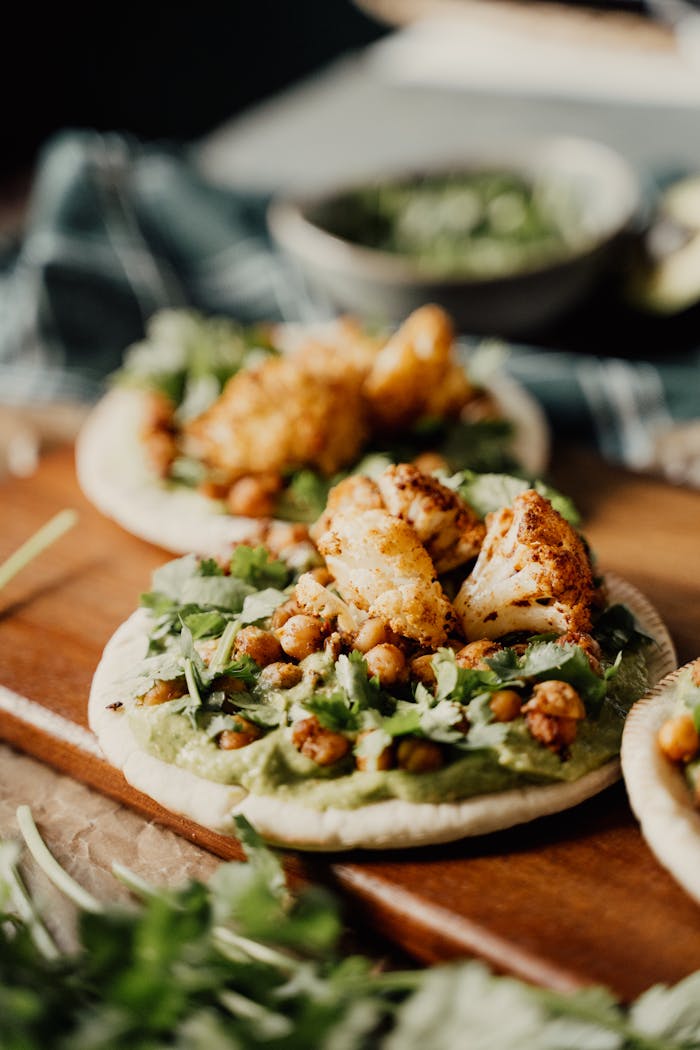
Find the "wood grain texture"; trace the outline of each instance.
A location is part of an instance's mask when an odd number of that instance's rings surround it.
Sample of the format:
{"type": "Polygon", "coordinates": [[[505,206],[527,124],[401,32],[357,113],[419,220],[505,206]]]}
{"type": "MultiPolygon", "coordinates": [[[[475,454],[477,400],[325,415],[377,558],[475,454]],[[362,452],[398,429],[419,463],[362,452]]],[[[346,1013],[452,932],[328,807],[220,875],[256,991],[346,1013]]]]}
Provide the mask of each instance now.
{"type": "MultiPolygon", "coordinates": [[[[552,987],[567,988],[600,981],[627,999],[657,981],[674,981],[700,967],[700,912],[656,862],[640,836],[620,785],[571,811],[505,832],[444,846],[411,851],[334,856],[286,856],[292,880],[313,878],[328,882],[346,894],[352,918],[393,939],[396,944],[426,963],[475,953],[500,969],[552,987]]],[[[56,511],[70,505],[80,510],[79,525],[11,582],[0,596],[0,684],[84,727],[90,680],[105,641],[133,609],[154,568],[169,558],[168,553],[131,537],[93,510],[76,490],[71,451],[63,448],[46,457],[36,477],[6,483],[1,489],[0,559],[4,558],[56,511]]],[[[700,653],[700,495],[606,467],[589,454],[566,450],[555,465],[555,480],[578,500],[586,517],[586,531],[602,563],[617,571],[643,590],[665,618],[684,662],[700,653]]],[[[18,719],[1,714],[0,737],[136,809],[224,858],[241,857],[237,843],[167,812],[133,789],[106,763],[18,719]]]]}

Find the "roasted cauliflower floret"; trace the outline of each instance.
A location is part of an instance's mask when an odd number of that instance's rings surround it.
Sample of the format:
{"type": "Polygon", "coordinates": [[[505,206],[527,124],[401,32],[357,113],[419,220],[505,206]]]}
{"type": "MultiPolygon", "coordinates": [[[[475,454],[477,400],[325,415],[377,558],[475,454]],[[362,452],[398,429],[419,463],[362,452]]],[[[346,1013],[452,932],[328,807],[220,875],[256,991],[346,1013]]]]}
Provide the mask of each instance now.
{"type": "Polygon", "coordinates": [[[486,530],[484,524],[458,494],[440,483],[435,477],[421,472],[415,465],[405,463],[389,467],[378,480],[378,488],[386,508],[391,514],[408,522],[412,527],[430,555],[438,573],[446,572],[477,556],[482,545],[486,530]]]}
{"type": "Polygon", "coordinates": [[[330,526],[334,514],[340,511],[348,511],[361,513],[369,509],[379,509],[383,507],[382,499],[378,486],[372,479],[362,475],[351,475],[338,483],[330,490],[325,509],[321,516],[308,531],[315,542],[330,526]]]}
{"type": "Polygon", "coordinates": [[[454,604],[467,639],[497,638],[509,632],[523,630],[535,633],[590,632],[594,587],[589,559],[580,537],[547,500],[533,490],[527,490],[516,497],[512,505],[487,516],[487,534],[472,574],[463,582],[454,604]]]}
{"type": "Polygon", "coordinates": [[[329,476],[356,459],[368,434],[367,413],[361,390],[364,371],[345,366],[331,354],[324,357],[319,348],[307,348],[303,354],[269,359],[259,366],[239,372],[230,379],[218,400],[207,411],[185,426],[186,449],[217,470],[230,482],[244,476],[272,472],[280,473],[293,467],[310,466],[329,476]]]}
{"type": "Polygon", "coordinates": [[[331,528],[318,538],[318,546],[334,576],[339,591],[345,600],[368,612],[369,616],[384,621],[399,635],[414,639],[423,645],[435,648],[446,640],[448,627],[452,622],[454,613],[437,579],[433,562],[410,525],[380,509],[369,509],[361,515],[341,511],[333,516],[331,528]]]}
{"type": "Polygon", "coordinates": [[[450,319],[442,309],[433,304],[415,310],[378,353],[364,385],[364,389],[374,422],[382,429],[392,430],[408,425],[423,416],[458,415],[472,393],[472,387],[463,370],[453,358],[454,335],[450,319]]]}
{"type": "Polygon", "coordinates": [[[369,333],[359,320],[350,316],[344,316],[335,320],[309,324],[286,323],[272,326],[270,335],[272,343],[279,349],[287,353],[310,357],[317,353],[319,346],[324,356],[335,355],[345,363],[367,372],[385,341],[381,336],[369,333]]]}
{"type": "Polygon", "coordinates": [[[360,627],[358,612],[327,587],[319,583],[309,571],[300,576],[295,589],[295,595],[296,603],[306,612],[323,618],[328,621],[335,620],[342,632],[353,633],[360,627]]]}

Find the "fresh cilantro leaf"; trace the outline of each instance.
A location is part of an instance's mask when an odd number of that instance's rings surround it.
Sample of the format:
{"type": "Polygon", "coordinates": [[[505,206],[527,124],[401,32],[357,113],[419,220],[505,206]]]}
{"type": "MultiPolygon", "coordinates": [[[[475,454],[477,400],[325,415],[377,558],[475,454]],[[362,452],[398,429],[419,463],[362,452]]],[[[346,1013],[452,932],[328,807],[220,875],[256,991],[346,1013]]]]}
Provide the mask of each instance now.
{"type": "Polygon", "coordinates": [[[461,422],[451,423],[446,429],[444,440],[435,445],[436,450],[446,459],[451,470],[469,469],[477,472],[500,471],[516,468],[516,462],[511,451],[514,430],[513,425],[508,419],[490,419],[471,423],[461,422]]]}
{"type": "Polygon", "coordinates": [[[634,1030],[640,1035],[657,1041],[668,1040],[669,1047],[687,1048],[689,1050],[700,1047],[700,972],[691,975],[672,988],[657,984],[646,992],[631,1006],[630,1019],[634,1030]]]}
{"type": "Polygon", "coordinates": [[[405,703],[398,707],[394,714],[383,719],[381,726],[383,731],[392,737],[412,734],[417,733],[420,729],[420,709],[417,705],[405,703]]]}
{"type": "Polygon", "coordinates": [[[208,637],[217,637],[222,633],[228,621],[219,611],[209,611],[180,614],[181,623],[191,632],[192,637],[196,640],[208,637]]]}
{"type": "Polygon", "coordinates": [[[177,604],[171,597],[161,592],[153,591],[140,594],[140,605],[150,611],[155,618],[159,618],[167,615],[177,608],[177,604]]]}
{"type": "Polygon", "coordinates": [[[350,703],[356,705],[358,710],[378,705],[380,690],[377,681],[369,678],[367,664],[363,654],[354,649],[349,655],[341,654],[335,664],[337,682],[346,695],[350,703]]]}
{"type": "Polygon", "coordinates": [[[330,488],[339,481],[341,476],[329,479],[310,469],[306,468],[297,471],[292,475],[288,485],[281,492],[275,508],[276,515],[284,520],[312,523],[319,517],[325,508],[330,488]]]}
{"type": "Polygon", "coordinates": [[[627,607],[621,604],[616,604],[606,608],[597,619],[592,633],[605,653],[613,655],[619,651],[652,643],[653,639],[639,631],[633,614],[627,607]]]}
{"type": "Polygon", "coordinates": [[[606,692],[606,681],[594,672],[584,651],[578,646],[568,643],[563,645],[548,641],[531,643],[520,658],[511,650],[504,650],[485,660],[503,684],[515,684],[524,680],[542,681],[552,679],[567,682],[577,690],[584,702],[595,710],[601,704],[606,692]]]}
{"type": "Polygon", "coordinates": [[[248,584],[256,590],[268,587],[283,589],[289,583],[291,574],[289,568],[281,561],[271,556],[267,549],[261,546],[254,548],[244,545],[240,545],[234,549],[230,563],[231,576],[248,584]]]}
{"type": "Polygon", "coordinates": [[[177,649],[147,657],[138,664],[138,673],[129,672],[116,684],[114,700],[119,701],[141,697],[158,681],[171,681],[184,675],[181,652],[177,649]]]}
{"type": "Polygon", "coordinates": [[[360,729],[361,723],[359,705],[355,703],[349,703],[344,693],[338,692],[327,695],[317,691],[313,696],[303,701],[304,708],[315,714],[322,726],[335,732],[356,731],[360,729]]]}
{"type": "Polygon", "coordinates": [[[531,488],[550,501],[553,507],[571,524],[575,526],[580,523],[580,514],[571,500],[540,480],[530,480],[508,474],[490,473],[477,474],[470,471],[464,471],[461,476],[456,475],[451,484],[457,484],[460,495],[481,517],[511,504],[517,495],[531,488]]]}
{"type": "Polygon", "coordinates": [[[464,739],[464,732],[457,729],[457,725],[464,719],[464,713],[459,704],[447,699],[442,699],[421,711],[420,718],[420,729],[425,736],[436,741],[449,743],[464,739]]]}
{"type": "Polygon", "coordinates": [[[199,560],[194,554],[189,554],[177,559],[173,560],[155,570],[152,577],[152,586],[151,591],[167,597],[174,601],[182,601],[182,593],[185,582],[195,578],[199,575],[199,560]]]}
{"type": "Polygon", "coordinates": [[[484,671],[462,668],[456,662],[454,652],[448,648],[439,648],[432,661],[432,665],[436,678],[435,700],[449,699],[461,703],[466,703],[475,695],[484,691],[498,688],[499,683],[492,671],[484,671]]]}
{"type": "Polygon", "coordinates": [[[199,567],[199,573],[203,576],[220,576],[224,575],[223,570],[214,558],[205,558],[201,560],[199,567]]]}
{"type": "Polygon", "coordinates": [[[241,625],[252,624],[268,619],[277,608],[287,600],[289,596],[286,592],[270,587],[246,596],[242,609],[237,618],[241,625]]]}
{"type": "Polygon", "coordinates": [[[277,585],[281,588],[288,581],[289,573],[285,565],[272,557],[265,547],[260,546],[255,548],[245,545],[240,545],[235,548],[231,557],[229,566],[231,575],[257,589],[263,586],[277,585]]]}
{"type": "Polygon", "coordinates": [[[214,675],[214,682],[220,674],[222,676],[240,679],[248,685],[254,685],[257,681],[259,670],[257,665],[249,655],[243,654],[228,662],[221,670],[217,670],[213,672],[209,668],[209,673],[214,675]]]}
{"type": "Polygon", "coordinates": [[[185,417],[201,412],[217,397],[226,381],[257,353],[269,348],[259,344],[236,322],[224,317],[204,317],[192,310],[160,310],[148,322],[145,339],[126,349],[123,366],[111,379],[117,384],[162,392],[177,406],[185,417]]]}
{"type": "Polygon", "coordinates": [[[234,576],[196,576],[186,579],[183,584],[180,595],[180,601],[184,604],[193,604],[205,608],[212,607],[228,611],[236,614],[241,611],[246,596],[253,593],[253,588],[234,576]]]}

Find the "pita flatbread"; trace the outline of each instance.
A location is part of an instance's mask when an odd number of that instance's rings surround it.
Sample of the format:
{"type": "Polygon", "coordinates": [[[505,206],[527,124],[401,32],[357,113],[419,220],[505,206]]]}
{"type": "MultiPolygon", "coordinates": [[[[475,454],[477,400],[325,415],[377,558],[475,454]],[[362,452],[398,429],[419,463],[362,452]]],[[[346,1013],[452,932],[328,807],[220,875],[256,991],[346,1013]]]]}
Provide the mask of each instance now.
{"type": "MultiPolygon", "coordinates": [[[[227,552],[233,543],[247,540],[258,541],[261,519],[238,517],[223,512],[221,504],[189,489],[166,484],[149,468],[139,436],[146,403],[145,394],[133,389],[113,389],[98,403],[80,432],[76,445],[76,466],[79,483],[87,498],[105,515],[133,534],[174,553],[194,553],[212,555],[227,552]]],[[[549,433],[542,410],[524,389],[505,376],[484,385],[514,426],[513,453],[527,474],[539,477],[546,468],[549,456],[549,433]]],[[[288,529],[287,523],[280,523],[281,528],[288,529]]]]}
{"type": "Polygon", "coordinates": [[[683,667],[668,675],[632,708],[624,729],[621,753],[623,774],[631,806],[640,823],[643,836],[659,861],[695,900],[700,904],[700,813],[694,805],[681,769],[666,759],[657,745],[657,733],[663,723],[677,711],[672,690],[679,676],[687,668],[683,667]]]}
{"type": "MultiPolygon", "coordinates": [[[[244,814],[265,838],[274,843],[310,850],[379,849],[433,844],[499,830],[572,807],[620,778],[617,758],[573,782],[520,788],[447,803],[410,803],[396,798],[347,810],[336,808],[320,810],[274,797],[247,793],[242,787],[211,782],[142,751],[123,715],[106,707],[114,698],[118,682],[124,678],[124,668],[142,659],[146,650],[149,621],[146,611],[138,610],[117,631],[105,649],[93,681],[89,704],[89,721],[108,759],[122,770],[128,781],[166,807],[222,833],[233,833],[233,817],[244,814]]],[[[633,586],[611,573],[606,576],[611,603],[623,602],[631,609],[643,631],[658,640],[648,657],[650,680],[656,683],[676,665],[675,649],[667,630],[653,607],[633,586]]]]}

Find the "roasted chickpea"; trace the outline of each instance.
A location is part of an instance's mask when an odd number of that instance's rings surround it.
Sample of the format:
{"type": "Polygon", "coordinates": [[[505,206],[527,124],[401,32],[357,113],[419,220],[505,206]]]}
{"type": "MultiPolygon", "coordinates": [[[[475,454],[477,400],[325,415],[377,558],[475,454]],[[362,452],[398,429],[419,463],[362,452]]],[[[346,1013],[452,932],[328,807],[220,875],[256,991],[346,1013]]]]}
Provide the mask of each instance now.
{"type": "Polygon", "coordinates": [[[410,660],[409,667],[410,677],[417,680],[430,687],[434,685],[436,681],[435,673],[432,664],[434,653],[425,654],[417,656],[410,660]]]}
{"type": "Polygon", "coordinates": [[[279,641],[284,652],[293,659],[300,661],[322,648],[324,638],[327,632],[325,624],[318,618],[304,614],[300,614],[291,617],[280,629],[278,633],[279,641]]]}
{"type": "Polygon", "coordinates": [[[273,633],[255,626],[248,626],[241,629],[236,636],[234,644],[235,655],[247,655],[261,668],[281,659],[282,651],[279,641],[273,633]]]}
{"type": "Polygon", "coordinates": [[[271,528],[267,529],[265,535],[265,544],[272,553],[278,555],[299,544],[308,541],[308,526],[298,523],[275,521],[271,528]]]}
{"type": "Polygon", "coordinates": [[[372,618],[368,618],[359,628],[353,638],[353,648],[363,653],[367,653],[368,651],[376,646],[390,641],[390,630],[384,622],[378,619],[372,618]]]}
{"type": "Polygon", "coordinates": [[[508,722],[512,721],[520,715],[522,704],[522,699],[518,693],[513,690],[499,690],[493,693],[490,700],[490,707],[496,722],[508,722]]]}
{"type": "Polygon", "coordinates": [[[694,758],[700,749],[700,737],[696,729],[692,715],[688,713],[683,713],[668,720],[660,727],[657,737],[659,747],[666,758],[675,763],[683,763],[688,762],[694,758]]]}
{"type": "Polygon", "coordinates": [[[465,669],[488,670],[488,666],[485,662],[486,658],[490,658],[503,648],[499,643],[486,639],[481,639],[469,643],[459,650],[456,654],[455,658],[458,665],[465,669]]]}
{"type": "Polygon", "coordinates": [[[398,743],[396,755],[398,767],[409,772],[416,773],[432,772],[441,768],[444,763],[443,753],[439,745],[432,741],[420,738],[406,737],[398,743]]]}
{"type": "Polygon", "coordinates": [[[601,649],[599,643],[588,633],[570,631],[556,639],[556,644],[563,646],[567,644],[573,644],[578,646],[586,655],[590,665],[595,674],[601,675],[601,649]]]}
{"type": "Polygon", "coordinates": [[[292,617],[304,613],[303,609],[293,597],[285,602],[274,610],[270,622],[273,629],[277,630],[283,626],[292,617]]]}
{"type": "Polygon", "coordinates": [[[322,586],[327,586],[333,579],[332,575],[328,569],[324,566],[319,566],[309,570],[309,574],[322,586]]]}
{"type": "Polygon", "coordinates": [[[576,720],[584,719],[586,714],[585,707],[579,693],[568,682],[553,679],[537,683],[534,687],[532,696],[522,710],[526,712],[535,711],[557,717],[570,718],[576,720]]]}
{"type": "Polygon", "coordinates": [[[522,708],[522,712],[525,716],[528,729],[533,737],[555,753],[562,752],[572,744],[576,738],[578,722],[585,718],[585,707],[577,691],[568,683],[556,680],[549,680],[537,684],[530,699],[522,708]]]}
{"type": "Polygon", "coordinates": [[[414,465],[423,473],[428,474],[432,474],[439,471],[448,472],[449,468],[448,464],[444,457],[437,453],[429,450],[418,455],[413,461],[414,465]]]}
{"type": "Polygon", "coordinates": [[[301,680],[303,676],[303,672],[299,666],[295,664],[282,662],[274,662],[267,665],[261,672],[259,680],[261,684],[274,689],[285,689],[290,688],[298,684],[301,680]]]}
{"type": "Polygon", "coordinates": [[[365,655],[369,677],[377,677],[383,686],[389,686],[401,681],[405,681],[408,675],[408,670],[405,656],[394,644],[386,643],[372,647],[365,655]]]}
{"type": "Polygon", "coordinates": [[[253,475],[240,478],[231,485],[227,498],[227,505],[231,514],[249,517],[267,517],[273,514],[275,503],[275,498],[281,487],[282,481],[280,475],[272,473],[253,475]]]}
{"type": "Polygon", "coordinates": [[[177,678],[170,680],[162,680],[156,681],[152,687],[139,699],[139,703],[148,706],[155,706],[176,698],[183,696],[187,693],[188,689],[184,678],[177,678]]]}
{"type": "Polygon", "coordinates": [[[528,729],[533,738],[555,753],[564,752],[576,739],[578,722],[574,719],[553,716],[537,711],[528,711],[525,716],[528,729]]]}
{"type": "Polygon", "coordinates": [[[197,484],[197,491],[207,498],[214,500],[226,500],[230,486],[226,483],[210,479],[206,479],[197,484]]]}
{"type": "Polygon", "coordinates": [[[345,757],[350,749],[350,741],[341,734],[322,727],[315,715],[295,723],[292,728],[292,741],[295,747],[303,754],[318,765],[324,766],[331,765],[345,757]]]}
{"type": "Polygon", "coordinates": [[[230,730],[223,730],[219,736],[218,741],[218,745],[221,749],[228,750],[235,750],[246,746],[256,740],[260,739],[263,735],[261,729],[248,720],[237,714],[235,716],[235,728],[230,730]]]}
{"type": "MultiPolygon", "coordinates": [[[[355,758],[356,768],[362,771],[384,771],[393,767],[395,758],[393,745],[390,744],[384,747],[377,755],[369,756],[356,753],[355,758]]],[[[371,734],[371,729],[358,734],[356,744],[359,745],[361,741],[371,734]]]]}
{"type": "Polygon", "coordinates": [[[228,695],[245,692],[247,688],[246,683],[243,679],[233,675],[221,675],[216,677],[213,684],[215,689],[225,692],[228,695]]]}

